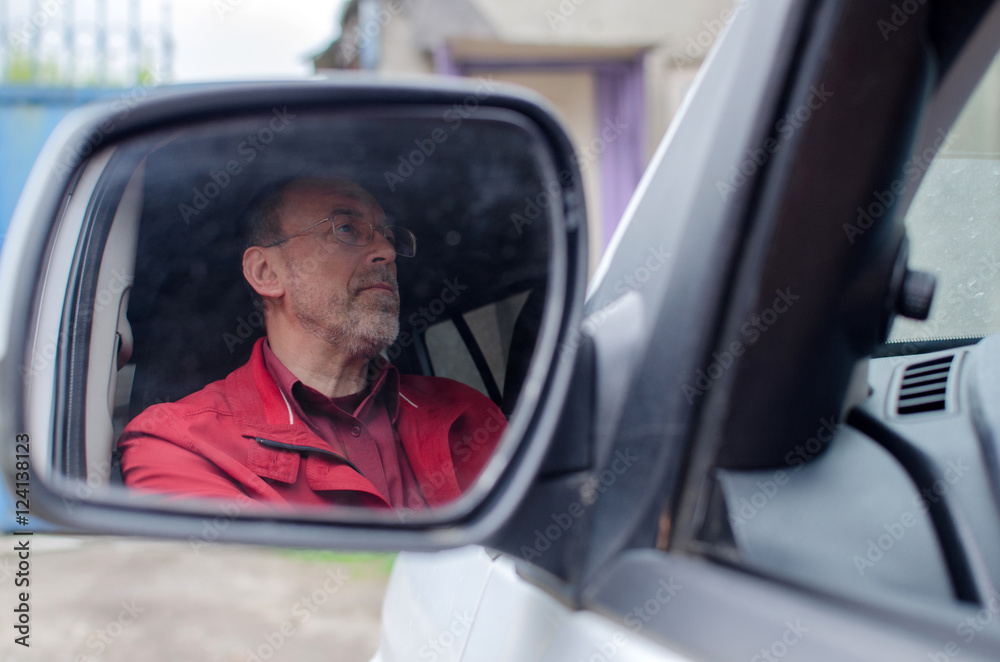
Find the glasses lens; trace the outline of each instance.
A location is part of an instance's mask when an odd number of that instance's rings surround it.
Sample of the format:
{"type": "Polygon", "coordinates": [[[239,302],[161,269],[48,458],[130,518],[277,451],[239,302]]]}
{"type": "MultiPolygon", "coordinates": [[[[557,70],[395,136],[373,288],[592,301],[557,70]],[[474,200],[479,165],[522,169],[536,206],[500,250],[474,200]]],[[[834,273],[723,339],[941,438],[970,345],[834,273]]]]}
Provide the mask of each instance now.
{"type": "Polygon", "coordinates": [[[371,239],[371,227],[366,221],[347,215],[337,215],[332,220],[334,235],[337,240],[348,245],[361,246],[367,245],[371,239]]]}
{"type": "Polygon", "coordinates": [[[414,257],[416,252],[416,239],[412,232],[400,226],[387,226],[385,229],[386,238],[392,243],[397,256],[408,257],[414,257]]]}

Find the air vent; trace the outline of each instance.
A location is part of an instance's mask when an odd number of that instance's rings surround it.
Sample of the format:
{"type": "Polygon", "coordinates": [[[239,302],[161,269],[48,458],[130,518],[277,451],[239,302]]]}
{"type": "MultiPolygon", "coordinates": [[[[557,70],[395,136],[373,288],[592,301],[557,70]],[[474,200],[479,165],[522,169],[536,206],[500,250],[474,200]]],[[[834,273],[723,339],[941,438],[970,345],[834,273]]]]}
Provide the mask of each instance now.
{"type": "Polygon", "coordinates": [[[955,355],[950,355],[941,358],[913,365],[905,369],[900,388],[897,406],[897,414],[903,415],[946,410],[946,388],[949,374],[955,355]]]}

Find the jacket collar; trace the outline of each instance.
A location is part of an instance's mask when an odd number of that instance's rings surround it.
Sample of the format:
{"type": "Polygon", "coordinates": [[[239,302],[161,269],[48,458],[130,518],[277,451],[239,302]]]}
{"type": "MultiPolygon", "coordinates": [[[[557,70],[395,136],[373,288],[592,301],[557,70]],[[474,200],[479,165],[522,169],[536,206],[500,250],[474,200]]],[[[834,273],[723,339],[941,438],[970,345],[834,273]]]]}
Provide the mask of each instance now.
{"type": "MultiPolygon", "coordinates": [[[[248,364],[228,375],[227,380],[235,380],[228,392],[237,393],[232,412],[242,435],[254,440],[253,469],[259,475],[293,483],[299,463],[280,459],[279,455],[291,451],[263,447],[256,439],[278,440],[306,451],[311,449],[327,453],[331,451],[322,440],[314,434],[299,416],[295,416],[292,406],[265,365],[262,338],[255,343],[248,364]]],[[[402,380],[393,366],[382,367],[382,375],[394,374],[393,384],[384,384],[382,388],[393,387],[390,400],[394,406],[390,412],[420,485],[425,488],[429,484],[442,483],[433,489],[433,495],[427,494],[429,504],[433,506],[451,501],[461,495],[450,450],[448,430],[466,409],[467,405],[440,394],[431,401],[418,389],[400,389],[402,380]]]]}
{"type": "MultiPolygon", "coordinates": [[[[292,424],[303,415],[301,397],[304,391],[308,398],[323,402],[331,399],[303,383],[273,352],[264,337],[259,344],[262,359],[266,372],[276,384],[286,409],[287,421],[292,424]]],[[[377,357],[370,364],[368,393],[355,412],[346,412],[363,421],[376,400],[381,398],[384,403],[391,422],[396,423],[399,407],[399,375],[397,369],[381,357],[377,357]]]]}

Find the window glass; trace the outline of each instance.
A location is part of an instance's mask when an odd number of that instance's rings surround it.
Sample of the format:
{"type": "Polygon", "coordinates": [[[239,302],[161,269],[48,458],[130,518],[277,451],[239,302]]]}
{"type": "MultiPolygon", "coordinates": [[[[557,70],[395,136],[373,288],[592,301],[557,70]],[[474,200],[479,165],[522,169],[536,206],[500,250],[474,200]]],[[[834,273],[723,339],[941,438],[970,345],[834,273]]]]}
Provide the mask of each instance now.
{"type": "Polygon", "coordinates": [[[450,320],[428,327],[426,334],[425,341],[434,371],[435,376],[448,378],[463,382],[477,390],[484,395],[488,395],[485,385],[468,348],[462,339],[455,324],[450,320]]]}
{"type": "MultiPolygon", "coordinates": [[[[515,324],[522,310],[530,292],[523,292],[462,314],[462,318],[468,327],[489,369],[490,375],[500,392],[504,393],[507,361],[510,354],[515,324]]],[[[461,381],[475,388],[485,395],[491,396],[482,375],[477,367],[471,351],[453,321],[449,320],[428,327],[425,341],[435,375],[461,381]]]]}
{"type": "Polygon", "coordinates": [[[910,243],[910,266],[933,273],[937,276],[937,289],[929,318],[925,323],[897,317],[889,342],[978,337],[1000,331],[1000,63],[995,60],[948,135],[943,137],[937,152],[914,156],[905,172],[915,177],[926,168],[926,174],[905,219],[910,243]]]}

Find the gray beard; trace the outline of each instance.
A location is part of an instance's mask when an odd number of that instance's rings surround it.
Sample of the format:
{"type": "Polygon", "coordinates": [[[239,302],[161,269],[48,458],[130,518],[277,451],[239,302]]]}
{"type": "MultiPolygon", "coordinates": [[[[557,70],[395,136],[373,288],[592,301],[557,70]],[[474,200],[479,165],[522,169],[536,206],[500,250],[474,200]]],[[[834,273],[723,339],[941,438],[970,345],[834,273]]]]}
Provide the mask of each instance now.
{"type": "MultiPolygon", "coordinates": [[[[398,299],[380,295],[377,305],[365,305],[356,293],[347,299],[338,298],[333,301],[322,301],[315,291],[304,292],[300,289],[301,296],[294,297],[291,301],[292,311],[307,332],[339,348],[350,356],[356,358],[371,359],[391,345],[399,334],[398,299]]],[[[362,287],[390,276],[374,274],[358,285],[362,287]]]]}

